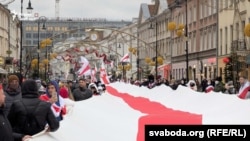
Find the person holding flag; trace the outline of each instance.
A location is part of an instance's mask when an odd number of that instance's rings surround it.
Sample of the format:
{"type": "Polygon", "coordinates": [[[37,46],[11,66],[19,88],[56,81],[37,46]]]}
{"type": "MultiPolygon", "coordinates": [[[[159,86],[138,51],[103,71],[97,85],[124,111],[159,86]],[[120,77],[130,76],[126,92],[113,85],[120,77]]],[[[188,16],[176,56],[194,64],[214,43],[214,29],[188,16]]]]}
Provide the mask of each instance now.
{"type": "Polygon", "coordinates": [[[97,68],[95,63],[95,68],[92,68],[91,73],[91,83],[93,83],[97,82],[96,74],[97,72],[97,68]]]}
{"type": "Polygon", "coordinates": [[[80,59],[79,64],[80,62],[81,67],[80,68],[77,72],[79,77],[84,76],[82,75],[87,75],[91,73],[91,68],[89,62],[85,57],[81,56],[80,59]]]}
{"type": "Polygon", "coordinates": [[[104,84],[109,84],[110,83],[109,78],[106,71],[104,64],[104,62],[102,62],[100,70],[100,79],[103,85],[104,84]]]}
{"type": "Polygon", "coordinates": [[[249,99],[250,97],[250,84],[246,77],[244,76],[240,76],[239,80],[240,84],[240,86],[239,93],[237,95],[239,98],[244,99],[249,99]]]}

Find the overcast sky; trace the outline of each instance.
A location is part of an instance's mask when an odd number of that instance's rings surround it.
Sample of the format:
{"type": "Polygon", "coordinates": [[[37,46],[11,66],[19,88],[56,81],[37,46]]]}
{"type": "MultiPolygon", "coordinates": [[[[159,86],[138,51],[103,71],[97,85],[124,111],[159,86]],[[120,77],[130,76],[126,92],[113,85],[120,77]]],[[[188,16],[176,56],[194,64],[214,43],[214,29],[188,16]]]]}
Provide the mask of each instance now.
{"type": "MultiPolygon", "coordinates": [[[[59,16],[62,17],[69,18],[67,17],[76,18],[103,18],[115,20],[132,20],[132,18],[138,18],[140,5],[143,3],[151,4],[151,0],[60,0],[59,5],[59,16]]],[[[39,16],[54,17],[55,17],[55,0],[31,0],[32,7],[34,8],[33,13],[39,13],[39,16]]],[[[21,0],[16,0],[8,6],[11,11],[14,10],[17,12],[21,12],[21,0]]],[[[23,12],[26,13],[26,9],[28,5],[29,0],[23,0],[23,12]]]]}

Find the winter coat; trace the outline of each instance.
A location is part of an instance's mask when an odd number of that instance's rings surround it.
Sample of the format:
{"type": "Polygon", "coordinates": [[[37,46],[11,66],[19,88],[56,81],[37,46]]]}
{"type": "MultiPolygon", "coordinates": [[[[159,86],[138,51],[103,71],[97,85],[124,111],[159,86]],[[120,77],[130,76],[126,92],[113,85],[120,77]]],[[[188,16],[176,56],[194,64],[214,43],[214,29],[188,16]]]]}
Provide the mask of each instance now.
{"type": "Polygon", "coordinates": [[[221,82],[217,83],[219,84],[215,84],[214,88],[214,92],[224,92],[225,90],[224,84],[221,82]]]}
{"type": "Polygon", "coordinates": [[[73,91],[73,96],[75,100],[75,101],[79,101],[87,99],[92,97],[93,95],[92,91],[90,89],[86,88],[79,87],[77,88],[73,91]]]}
{"type": "Polygon", "coordinates": [[[38,133],[44,130],[46,125],[47,124],[48,124],[51,132],[56,131],[59,127],[59,122],[55,117],[51,110],[51,104],[48,102],[42,101],[37,97],[39,97],[38,93],[38,89],[36,85],[34,80],[27,80],[23,83],[22,90],[22,100],[16,101],[12,104],[8,117],[9,121],[11,124],[14,132],[19,133],[25,135],[33,135],[38,133]],[[24,125],[30,114],[28,113],[32,113],[32,119],[36,119],[36,124],[37,124],[36,128],[30,131],[30,129],[23,127],[27,127],[24,125]]]}
{"type": "Polygon", "coordinates": [[[6,97],[5,100],[5,108],[3,109],[6,116],[8,115],[9,111],[11,106],[14,101],[19,100],[22,98],[21,89],[20,85],[15,91],[14,91],[10,89],[9,88],[8,84],[4,89],[4,93],[6,97]]]}
{"type": "Polygon", "coordinates": [[[15,134],[12,130],[11,124],[9,122],[8,118],[7,118],[5,114],[4,116],[3,108],[0,108],[0,134],[1,132],[0,137],[0,141],[22,141],[22,139],[24,136],[24,135],[16,133],[15,134]]]}
{"type": "Polygon", "coordinates": [[[0,141],[14,141],[14,138],[12,134],[12,129],[10,124],[8,120],[3,111],[3,108],[0,108],[0,141]]]}

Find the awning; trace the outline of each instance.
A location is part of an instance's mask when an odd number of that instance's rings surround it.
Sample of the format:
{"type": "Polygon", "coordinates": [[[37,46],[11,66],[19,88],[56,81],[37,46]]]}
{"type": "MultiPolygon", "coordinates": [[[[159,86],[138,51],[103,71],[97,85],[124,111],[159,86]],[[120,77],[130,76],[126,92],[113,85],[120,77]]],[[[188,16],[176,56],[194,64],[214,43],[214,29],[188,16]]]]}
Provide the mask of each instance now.
{"type": "Polygon", "coordinates": [[[8,72],[4,69],[0,67],[0,74],[8,74],[8,72]]]}

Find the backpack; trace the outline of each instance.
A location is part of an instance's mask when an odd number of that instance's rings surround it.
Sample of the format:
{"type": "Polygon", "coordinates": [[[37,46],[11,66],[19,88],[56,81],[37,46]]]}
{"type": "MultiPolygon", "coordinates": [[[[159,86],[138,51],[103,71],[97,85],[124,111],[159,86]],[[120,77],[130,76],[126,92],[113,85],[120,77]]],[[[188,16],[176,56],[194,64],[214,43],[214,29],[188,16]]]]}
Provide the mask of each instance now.
{"type": "Polygon", "coordinates": [[[33,135],[38,133],[44,129],[44,127],[40,126],[40,125],[34,114],[36,110],[40,103],[40,101],[36,106],[36,108],[32,111],[28,111],[27,108],[23,102],[22,100],[22,103],[25,109],[26,113],[26,117],[24,122],[23,123],[22,129],[21,132],[26,135],[33,135]]]}

